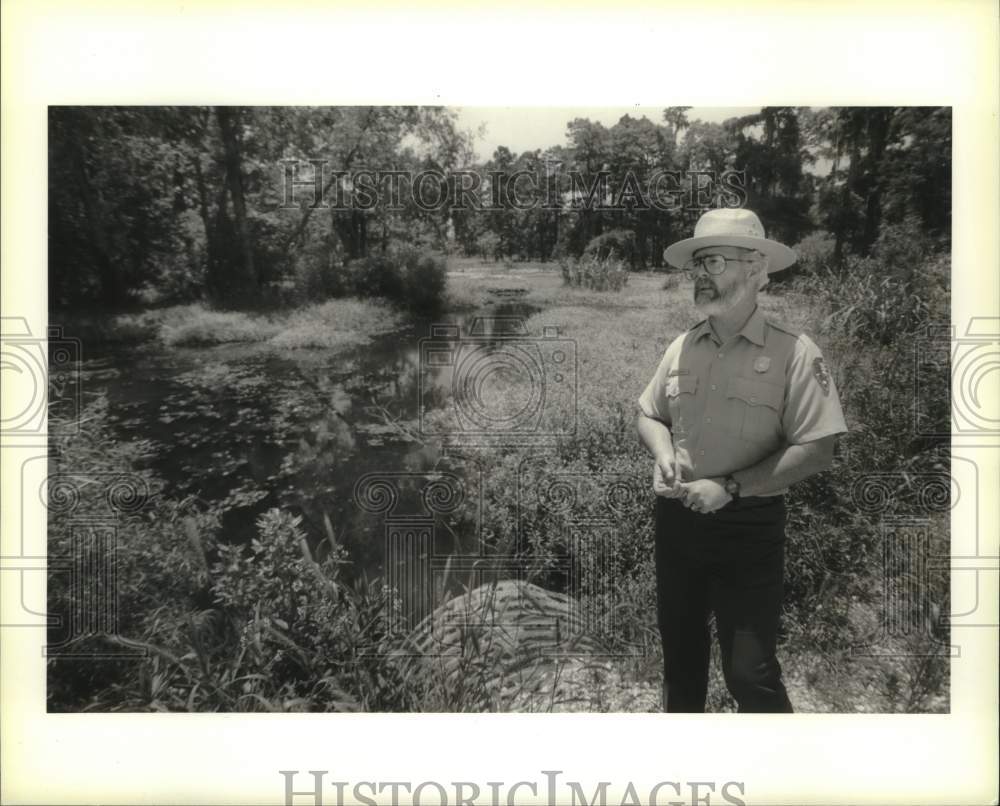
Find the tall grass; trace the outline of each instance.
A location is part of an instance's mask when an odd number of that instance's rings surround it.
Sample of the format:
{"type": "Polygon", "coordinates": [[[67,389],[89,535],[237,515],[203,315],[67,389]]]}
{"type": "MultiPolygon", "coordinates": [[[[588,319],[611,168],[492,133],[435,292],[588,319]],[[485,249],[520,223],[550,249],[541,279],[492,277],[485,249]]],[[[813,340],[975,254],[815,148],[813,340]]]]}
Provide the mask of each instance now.
{"type": "MultiPolygon", "coordinates": [[[[479,459],[491,468],[482,529],[498,547],[522,560],[528,580],[551,590],[567,584],[547,558],[557,557],[576,574],[583,609],[612,608],[618,627],[601,637],[602,648],[619,656],[613,663],[592,660],[520,666],[502,635],[458,622],[447,662],[415,644],[412,637],[388,632],[386,615],[399,606],[394,593],[376,582],[347,584],[332,524],[323,550],[307,545],[297,519],[276,510],[264,515],[245,546],[219,545],[215,538],[220,513],[195,501],[173,501],[143,465],[143,444],[115,444],[103,427],[106,411],[99,400],[85,413],[81,430],[54,419],[55,469],[94,480],[75,513],[95,512],[102,507],[99,480],[106,471],[133,474],[150,489],[150,508],[121,519],[121,635],[148,655],[132,665],[50,659],[49,707],[133,710],[371,710],[650,709],[658,701],[660,652],[655,623],[650,461],[634,434],[635,401],[671,339],[697,321],[687,285],[664,291],[655,277],[638,277],[618,294],[562,285],[554,273],[517,281],[528,287],[524,302],[549,306],[526,321],[530,333],[554,326],[576,345],[576,428],[543,452],[500,446],[480,450],[479,459]],[[613,524],[607,565],[588,562],[588,543],[577,540],[582,524],[613,524]],[[565,507],[545,492],[554,479],[574,491],[574,506],[565,507]]],[[[920,556],[899,556],[892,567],[882,566],[884,518],[917,519],[926,524],[934,554],[947,554],[948,503],[922,494],[913,480],[948,472],[947,444],[914,433],[913,390],[923,388],[925,415],[948,432],[948,366],[919,379],[913,353],[925,323],[948,319],[947,259],[934,253],[917,258],[894,246],[890,231],[877,255],[838,269],[817,263],[780,295],[762,295],[764,312],[793,328],[804,328],[821,345],[835,376],[850,428],[833,470],[795,486],[789,495],[787,590],[782,652],[787,675],[812,709],[852,711],[939,711],[947,708],[947,661],[931,649],[947,641],[947,632],[931,617],[923,629],[900,635],[881,636],[883,592],[920,568],[920,556]],[[894,479],[885,508],[862,507],[857,487],[874,473],[894,479]],[[852,647],[878,641],[884,656],[858,657],[852,647]]],[[[315,343],[309,334],[340,321],[349,331],[381,326],[380,312],[335,302],[282,323],[291,343],[315,343]]],[[[948,611],[946,578],[925,589],[913,615],[948,611]]],[[[481,402],[494,413],[519,405],[525,390],[495,386],[483,391],[496,397],[481,402]]],[[[71,524],[56,506],[50,526],[50,550],[66,552],[71,524]]],[[[50,586],[52,612],[64,611],[75,592],[54,578],[50,586]]],[[[733,708],[716,668],[709,700],[716,711],[733,708]]],[[[449,606],[477,610],[483,592],[449,606]]],[[[472,299],[479,278],[458,281],[472,299]]]]}
{"type": "MultiPolygon", "coordinates": [[[[923,641],[939,648],[948,631],[928,621],[914,634],[880,637],[885,592],[906,583],[903,575],[920,566],[919,545],[887,567],[883,561],[885,518],[917,519],[928,525],[934,556],[948,554],[948,502],[922,494],[917,480],[948,474],[947,443],[920,436],[914,427],[914,395],[921,390],[920,408],[931,431],[949,432],[948,366],[939,367],[933,377],[917,375],[916,352],[928,324],[948,322],[948,259],[944,255],[907,248],[908,231],[889,228],[871,258],[850,258],[840,268],[818,261],[779,294],[760,297],[765,314],[791,328],[809,333],[820,345],[834,373],[850,430],[842,442],[834,469],[795,486],[789,495],[787,586],[783,650],[798,686],[807,686],[806,705],[823,710],[941,710],[947,707],[947,657],[914,651],[923,641]],[[888,508],[876,512],[859,500],[859,489],[871,479],[888,477],[892,486],[888,508]],[[879,640],[882,657],[859,657],[852,648],[879,640]],[[799,669],[811,669],[808,681],[796,674],[799,669]]],[[[531,555],[566,556],[574,550],[566,540],[581,521],[608,519],[616,524],[615,565],[617,606],[628,628],[620,632],[621,648],[643,646],[658,654],[655,629],[649,460],[633,435],[634,399],[648,380],[669,340],[692,324],[696,316],[686,299],[688,286],[652,295],[643,277],[634,290],[647,298],[624,306],[600,304],[608,297],[574,289],[530,291],[526,300],[547,296],[551,306],[527,320],[531,334],[556,325],[562,338],[574,339],[578,358],[577,432],[551,448],[544,463],[526,462],[521,450],[496,448],[488,454],[494,492],[487,502],[488,528],[512,545],[518,536],[527,537],[526,561],[539,581],[556,584],[543,567],[531,566],[531,555]],[[572,509],[523,505],[525,491],[542,489],[552,478],[575,480],[592,492],[578,495],[572,509]],[[599,504],[601,487],[616,480],[640,493],[610,513],[599,504]]],[[[947,612],[947,580],[936,579],[914,607],[947,612]]],[[[516,408],[520,389],[486,389],[490,411],[516,408]]],[[[732,706],[715,675],[712,700],[720,710],[732,706]]],[[[585,575],[591,566],[572,556],[569,561],[585,575]]]]}
{"type": "Polygon", "coordinates": [[[629,275],[628,263],[615,255],[613,250],[604,257],[599,257],[597,252],[590,253],[579,259],[568,257],[561,258],[559,263],[564,283],[569,286],[586,288],[595,291],[619,291],[627,284],[629,275]]]}
{"type": "Polygon", "coordinates": [[[265,313],[214,310],[199,302],[136,313],[119,314],[107,319],[83,316],[70,322],[61,322],[71,332],[87,343],[108,342],[136,343],[153,339],[168,347],[208,347],[231,343],[252,344],[281,349],[350,347],[365,343],[371,336],[396,329],[404,317],[400,310],[381,298],[365,299],[347,297],[329,300],[292,309],[280,309],[265,313]]]}

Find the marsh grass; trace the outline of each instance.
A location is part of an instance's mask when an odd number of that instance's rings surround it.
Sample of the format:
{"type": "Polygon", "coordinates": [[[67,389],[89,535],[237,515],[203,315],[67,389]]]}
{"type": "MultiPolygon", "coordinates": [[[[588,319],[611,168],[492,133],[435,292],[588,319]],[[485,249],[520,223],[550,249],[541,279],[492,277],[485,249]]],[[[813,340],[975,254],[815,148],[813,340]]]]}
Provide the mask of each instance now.
{"type": "Polygon", "coordinates": [[[370,301],[349,298],[333,300],[293,312],[288,318],[281,322],[280,331],[269,338],[268,343],[276,348],[324,348],[350,346],[364,343],[373,335],[388,332],[398,327],[403,318],[399,311],[386,304],[370,301]]]}
{"type": "MultiPolygon", "coordinates": [[[[636,273],[618,294],[565,286],[555,268],[516,264],[510,272],[479,264],[448,276],[451,301],[479,307],[496,300],[495,289],[522,289],[517,299],[541,309],[525,321],[529,334],[551,327],[576,344],[577,430],[550,447],[542,462],[527,463],[524,449],[492,447],[479,457],[491,467],[484,528],[495,545],[519,552],[532,580],[550,588],[549,570],[532,556],[572,555],[566,538],[580,517],[607,517],[596,497],[583,499],[579,510],[566,514],[544,508],[517,509],[518,490],[535,488],[553,473],[580,479],[617,479],[637,494],[618,503],[614,551],[615,613],[626,629],[607,637],[611,661],[596,654],[549,664],[519,651],[508,635],[483,627],[483,611],[496,589],[473,591],[439,605],[477,618],[455,620],[447,658],[414,644],[414,637],[386,632],[386,614],[399,607],[393,592],[365,579],[349,585],[341,578],[333,524],[328,524],[330,549],[314,554],[294,517],[274,510],[259,522],[249,547],[219,546],[215,541],[220,513],[191,500],[172,502],[146,470],[144,478],[157,493],[154,511],[120,524],[124,546],[123,637],[149,651],[137,672],[50,659],[50,709],[336,711],[655,710],[659,703],[660,648],[655,623],[650,461],[634,434],[635,403],[671,339],[697,322],[688,283],[664,289],[661,275],[636,273]]],[[[851,487],[867,472],[930,472],[948,460],[913,438],[909,417],[913,396],[912,347],[918,320],[911,305],[890,321],[894,308],[875,294],[871,317],[864,297],[837,292],[835,275],[806,276],[760,299],[765,314],[794,330],[805,330],[820,344],[835,375],[851,429],[834,470],[795,487],[789,497],[786,609],[781,655],[794,705],[805,711],[942,711],[948,708],[947,658],[926,652],[929,631],[892,639],[888,657],[859,658],[850,649],[879,634],[884,574],[880,563],[880,516],[859,512],[851,487]],[[830,316],[835,300],[850,300],[850,315],[830,316]],[[878,328],[859,328],[850,322],[875,322],[878,328]]],[[[397,324],[390,311],[366,301],[337,300],[279,317],[213,313],[193,305],[123,319],[120,332],[150,332],[175,344],[241,338],[278,347],[335,346],[397,324]]],[[[103,428],[107,407],[99,400],[85,414],[86,427],[75,433],[53,421],[58,466],[75,472],[134,471],[142,465],[142,444],[117,445],[103,428]]],[[[720,712],[734,709],[715,660],[710,683],[710,708],[720,712]]],[[[523,390],[493,387],[483,404],[497,412],[523,398],[523,390]]],[[[928,517],[903,490],[889,515],[928,517]]],[[[947,553],[947,517],[939,511],[931,521],[939,553],[947,553]]],[[[947,612],[947,581],[927,592],[938,612],[947,612]]],[[[50,550],[58,550],[66,532],[57,515],[50,527],[50,550]]],[[[947,383],[940,382],[933,411],[947,416],[947,383]]],[[[925,300],[930,315],[942,314],[941,296],[925,300]]],[[[935,629],[932,644],[947,643],[947,630],[935,629]]],[[[922,272],[943,271],[939,259],[932,258],[922,272]]],[[[584,579],[584,589],[599,590],[602,579],[584,579]]],[[[581,574],[593,566],[570,556],[581,574]]],[[[72,594],[51,584],[53,598],[72,594]]],[[[858,282],[850,288],[883,288],[858,282]]]]}
{"type": "MultiPolygon", "coordinates": [[[[947,554],[947,523],[901,486],[893,509],[882,514],[859,511],[853,485],[873,473],[938,473],[948,462],[933,445],[915,438],[912,422],[915,347],[927,322],[947,321],[947,259],[932,254],[910,264],[891,264],[885,255],[853,261],[836,273],[822,267],[759,297],[764,315],[795,332],[807,332],[823,351],[834,373],[851,432],[844,438],[835,469],[796,486],[789,495],[787,591],[782,649],[793,702],[804,711],[947,711],[947,657],[940,652],[946,636],[937,628],[933,653],[912,650],[928,640],[930,627],[909,637],[889,640],[879,657],[860,657],[851,649],[871,639],[870,625],[881,626],[885,570],[882,566],[882,516],[931,518],[931,530],[947,554]]],[[[663,284],[661,276],[634,274],[619,295],[560,285],[551,274],[519,274],[516,281],[528,290],[520,299],[544,309],[526,319],[528,333],[539,334],[547,327],[557,327],[560,337],[574,340],[578,359],[577,434],[556,445],[548,473],[600,476],[613,473],[644,491],[649,462],[634,436],[635,403],[671,339],[694,324],[698,317],[690,303],[690,283],[663,284]]],[[[655,583],[650,572],[651,501],[640,500],[619,514],[618,575],[622,615],[640,634],[655,635],[655,583]]],[[[488,504],[496,533],[510,536],[519,528],[533,534],[538,552],[566,550],[559,537],[572,523],[515,511],[499,495],[488,504]]],[[[503,491],[517,490],[524,467],[517,452],[496,451],[491,460],[493,482],[503,491]]],[[[929,384],[928,415],[947,426],[947,367],[929,384]]],[[[734,709],[716,662],[711,678],[710,707],[714,710],[734,709]]],[[[492,412],[517,403],[517,390],[493,388],[486,403],[492,412]]],[[[944,612],[948,592],[939,583],[922,592],[928,606],[944,612]]],[[[654,685],[660,672],[657,663],[631,670],[643,685],[654,685]]],[[[472,295],[485,281],[465,271],[461,292],[472,295]]],[[[498,285],[504,280],[493,272],[485,282],[498,285]]]]}
{"type": "Polygon", "coordinates": [[[80,338],[86,344],[103,342],[130,343],[155,340],[167,347],[199,347],[238,343],[260,345],[275,349],[346,348],[365,343],[372,336],[390,331],[399,326],[404,314],[381,299],[339,298],[299,308],[274,310],[270,313],[214,310],[200,303],[175,306],[134,313],[121,313],[106,317],[84,316],[62,320],[68,335],[80,338]]]}

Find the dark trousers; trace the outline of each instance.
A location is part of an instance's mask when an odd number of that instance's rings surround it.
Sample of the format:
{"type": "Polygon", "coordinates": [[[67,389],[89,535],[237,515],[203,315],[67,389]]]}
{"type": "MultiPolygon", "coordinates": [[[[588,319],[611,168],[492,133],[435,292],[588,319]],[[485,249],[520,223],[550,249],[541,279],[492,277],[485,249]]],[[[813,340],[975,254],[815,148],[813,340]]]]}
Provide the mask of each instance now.
{"type": "Polygon", "coordinates": [[[663,706],[667,712],[705,712],[710,654],[709,617],[714,612],[726,684],[742,712],[792,712],[792,707],[781,679],[781,669],[775,654],[782,599],[785,510],[782,496],[734,501],[712,514],[693,513],[675,499],[656,498],[656,556],[658,615],[664,658],[663,706]]]}

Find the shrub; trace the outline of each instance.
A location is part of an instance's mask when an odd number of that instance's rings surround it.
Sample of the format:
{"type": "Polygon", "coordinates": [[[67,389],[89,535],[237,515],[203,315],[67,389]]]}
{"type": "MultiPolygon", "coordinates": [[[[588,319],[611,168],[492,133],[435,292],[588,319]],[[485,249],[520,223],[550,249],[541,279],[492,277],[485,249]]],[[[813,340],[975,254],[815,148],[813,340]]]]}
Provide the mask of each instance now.
{"type": "Polygon", "coordinates": [[[947,322],[949,314],[945,304],[950,264],[947,259],[939,257],[922,260],[919,266],[900,267],[877,257],[862,258],[849,256],[839,268],[831,265],[799,278],[796,288],[812,298],[826,313],[825,326],[833,332],[841,332],[864,343],[888,345],[922,331],[931,322],[947,322]]]}
{"type": "Polygon", "coordinates": [[[801,240],[793,248],[798,258],[797,265],[805,271],[817,271],[829,265],[833,258],[835,247],[835,240],[832,234],[824,230],[820,230],[812,233],[801,240]]]}
{"type": "Polygon", "coordinates": [[[385,304],[377,304],[378,300],[360,300],[348,298],[331,300],[324,303],[299,309],[290,314],[286,320],[282,322],[280,331],[268,341],[272,346],[283,348],[331,348],[355,346],[364,343],[373,335],[391,330],[399,325],[402,315],[385,304]]]}
{"type": "Polygon", "coordinates": [[[564,257],[559,262],[564,284],[599,291],[619,291],[628,283],[628,269],[626,263],[611,253],[608,257],[600,259],[592,255],[578,260],[564,257]]]}
{"type": "MultiPolygon", "coordinates": [[[[262,515],[246,546],[217,543],[221,512],[203,509],[192,499],[172,501],[165,486],[149,470],[136,471],[150,445],[116,443],[107,432],[107,401],[101,398],[87,406],[78,422],[49,417],[54,451],[49,490],[49,553],[55,557],[72,557],[80,534],[79,518],[107,521],[109,502],[120,502],[121,513],[116,522],[117,558],[115,573],[118,618],[116,632],[82,636],[73,646],[76,657],[48,657],[47,699],[50,710],[257,711],[418,710],[426,697],[422,684],[404,679],[392,657],[403,649],[402,638],[388,632],[387,609],[395,607],[393,593],[379,585],[344,585],[338,571],[347,558],[330,531],[322,560],[317,560],[300,527],[300,519],[275,509],[262,515]],[[144,653],[129,660],[82,656],[83,652],[103,653],[126,646],[144,653]]],[[[75,585],[66,574],[52,571],[48,583],[48,612],[65,616],[87,612],[95,585],[75,585]]],[[[50,646],[58,645],[60,624],[53,624],[49,634],[50,646]]]]}
{"type": "MultiPolygon", "coordinates": [[[[833,369],[849,428],[841,443],[835,471],[794,486],[789,494],[789,533],[793,540],[788,562],[789,640],[827,652],[861,642],[849,618],[852,605],[873,608],[888,581],[882,578],[882,519],[888,517],[930,519],[932,540],[948,541],[947,502],[940,507],[919,493],[919,480],[948,475],[948,447],[920,434],[950,432],[950,368],[947,357],[926,367],[916,352],[926,343],[928,325],[949,322],[949,257],[929,251],[929,243],[905,223],[884,228],[870,257],[848,256],[840,267],[822,257],[825,247],[817,248],[807,260],[811,270],[794,283],[811,303],[819,326],[816,334],[833,369]],[[867,478],[884,479],[886,508],[865,506],[859,491],[867,478]],[[921,430],[914,427],[915,411],[925,418],[921,430]]],[[[940,600],[940,591],[925,590],[921,593],[940,600]]],[[[920,560],[915,557],[900,558],[900,563],[920,560]]],[[[930,672],[941,672],[931,663],[930,672]]]]}
{"type": "Polygon", "coordinates": [[[302,248],[295,256],[293,267],[294,296],[298,302],[317,301],[334,296],[341,296],[350,292],[346,286],[342,246],[337,238],[322,238],[302,248]]]}
{"type": "Polygon", "coordinates": [[[428,251],[423,251],[407,246],[395,246],[383,253],[375,254],[349,263],[344,274],[348,294],[366,297],[382,297],[409,308],[420,310],[432,309],[440,305],[444,294],[446,282],[446,263],[443,258],[428,251]]]}
{"type": "Polygon", "coordinates": [[[238,342],[255,342],[267,340],[278,332],[278,327],[260,317],[240,312],[213,310],[198,304],[169,308],[164,314],[159,336],[168,346],[202,346],[238,342]]]}
{"type": "Polygon", "coordinates": [[[444,259],[427,252],[410,257],[404,265],[404,304],[408,307],[419,310],[430,310],[439,306],[444,296],[446,284],[446,263],[444,259]]]}
{"type": "Polygon", "coordinates": [[[400,300],[403,295],[403,282],[401,269],[394,257],[388,253],[380,253],[351,261],[347,264],[345,275],[347,293],[364,297],[382,297],[393,300],[400,300]]]}
{"type": "Polygon", "coordinates": [[[593,257],[599,260],[606,260],[617,254],[631,269],[637,268],[641,262],[636,243],[635,233],[631,230],[615,229],[604,233],[593,238],[588,242],[583,252],[584,257],[593,257]]]}
{"type": "Polygon", "coordinates": [[[661,287],[662,290],[667,291],[674,290],[680,287],[680,274],[677,272],[671,272],[667,274],[661,287]]]}
{"type": "Polygon", "coordinates": [[[476,243],[477,251],[484,260],[498,260],[501,241],[500,236],[493,232],[485,232],[477,238],[476,243]]]}

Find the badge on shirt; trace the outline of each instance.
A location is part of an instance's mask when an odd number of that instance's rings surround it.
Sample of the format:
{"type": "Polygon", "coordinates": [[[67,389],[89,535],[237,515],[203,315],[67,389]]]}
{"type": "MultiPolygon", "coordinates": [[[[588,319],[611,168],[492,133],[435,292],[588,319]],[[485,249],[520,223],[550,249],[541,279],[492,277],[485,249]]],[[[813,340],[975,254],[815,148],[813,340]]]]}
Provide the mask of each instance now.
{"type": "Polygon", "coordinates": [[[829,371],[823,357],[816,357],[813,362],[813,373],[825,396],[829,396],[831,381],[829,371]]]}
{"type": "Polygon", "coordinates": [[[767,356],[760,356],[755,359],[753,363],[753,368],[756,373],[767,373],[771,363],[771,358],[767,356]]]}
{"type": "Polygon", "coordinates": [[[684,369],[678,369],[674,370],[670,370],[668,373],[668,377],[684,376],[690,374],[690,370],[684,369]]]}

